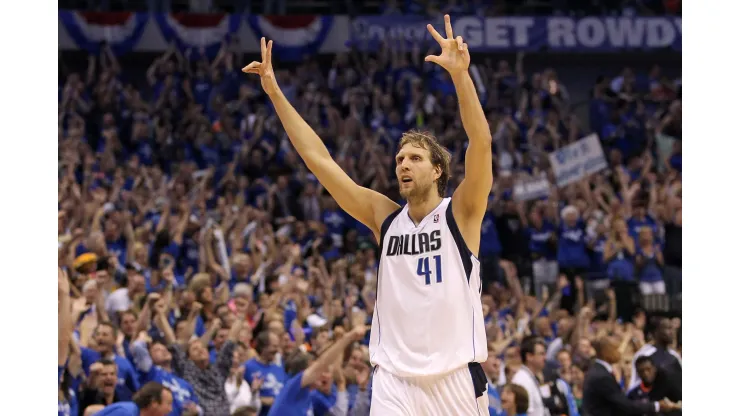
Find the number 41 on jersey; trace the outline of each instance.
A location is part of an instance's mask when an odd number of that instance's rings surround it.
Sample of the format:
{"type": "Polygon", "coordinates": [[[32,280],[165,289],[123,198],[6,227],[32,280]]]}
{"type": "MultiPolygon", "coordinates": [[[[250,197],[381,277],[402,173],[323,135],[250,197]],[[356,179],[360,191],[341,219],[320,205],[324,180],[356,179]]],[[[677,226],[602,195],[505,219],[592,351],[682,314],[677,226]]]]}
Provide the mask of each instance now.
{"type": "MultiPolygon", "coordinates": [[[[425,284],[430,286],[432,278],[432,270],[430,267],[430,257],[422,257],[424,258],[419,258],[417,268],[417,275],[425,277],[425,284]]],[[[434,263],[435,269],[436,283],[442,283],[442,278],[441,255],[436,255],[432,257],[434,263]]]]}

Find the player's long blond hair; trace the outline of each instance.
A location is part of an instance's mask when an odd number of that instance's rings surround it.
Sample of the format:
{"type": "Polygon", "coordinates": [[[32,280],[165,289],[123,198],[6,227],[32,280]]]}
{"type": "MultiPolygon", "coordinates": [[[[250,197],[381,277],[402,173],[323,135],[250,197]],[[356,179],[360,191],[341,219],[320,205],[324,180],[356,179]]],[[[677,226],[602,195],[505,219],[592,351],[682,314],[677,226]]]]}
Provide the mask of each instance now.
{"type": "Polygon", "coordinates": [[[415,147],[425,149],[430,152],[432,165],[441,169],[441,176],[436,180],[438,195],[444,198],[450,177],[450,167],[451,155],[449,151],[441,145],[431,133],[417,130],[412,130],[402,134],[399,146],[399,150],[408,143],[415,147]]]}

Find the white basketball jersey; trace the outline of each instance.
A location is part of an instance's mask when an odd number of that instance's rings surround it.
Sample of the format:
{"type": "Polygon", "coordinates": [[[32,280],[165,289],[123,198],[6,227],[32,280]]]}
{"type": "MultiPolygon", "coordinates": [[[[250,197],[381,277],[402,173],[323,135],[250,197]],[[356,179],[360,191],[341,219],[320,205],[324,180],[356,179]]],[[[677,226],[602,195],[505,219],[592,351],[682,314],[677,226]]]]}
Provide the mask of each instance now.
{"type": "Polygon", "coordinates": [[[369,347],[371,363],[397,376],[403,377],[442,374],[455,370],[471,362],[484,362],[487,358],[487,343],[480,298],[482,287],[480,276],[480,264],[467,247],[452,214],[451,198],[446,198],[416,226],[410,218],[407,205],[390,215],[382,225],[376,301],[373,317],[369,347]]]}

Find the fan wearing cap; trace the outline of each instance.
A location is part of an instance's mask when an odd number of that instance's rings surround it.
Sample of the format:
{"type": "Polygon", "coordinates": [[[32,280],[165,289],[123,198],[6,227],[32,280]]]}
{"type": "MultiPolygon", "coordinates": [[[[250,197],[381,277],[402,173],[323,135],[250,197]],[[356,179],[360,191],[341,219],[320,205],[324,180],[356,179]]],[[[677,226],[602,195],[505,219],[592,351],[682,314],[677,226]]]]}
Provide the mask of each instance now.
{"type": "Polygon", "coordinates": [[[85,252],[76,257],[73,262],[73,269],[78,273],[85,274],[89,274],[94,273],[97,269],[98,256],[94,253],[90,252],[85,252]]]}

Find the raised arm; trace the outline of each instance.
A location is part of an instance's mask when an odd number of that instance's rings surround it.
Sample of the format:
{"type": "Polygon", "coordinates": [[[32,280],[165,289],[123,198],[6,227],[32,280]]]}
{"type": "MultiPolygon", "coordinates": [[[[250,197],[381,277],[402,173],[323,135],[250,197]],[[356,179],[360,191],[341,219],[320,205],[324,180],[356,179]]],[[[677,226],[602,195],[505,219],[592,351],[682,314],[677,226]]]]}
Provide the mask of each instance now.
{"type": "Polygon", "coordinates": [[[243,72],[260,75],[263,89],[270,98],[291,142],[306,165],[337,202],[342,209],[371,229],[378,239],[380,235],[380,227],[387,216],[398,209],[398,205],[382,194],[357,185],[339,166],[333,159],[320,138],[289,102],[280,89],[276,81],[271,63],[272,40],[267,45],[263,37],[261,40],[262,62],[253,62],[243,68],[243,72]]]}
{"type": "Polygon", "coordinates": [[[337,341],[330,346],[306,369],[302,376],[301,383],[302,388],[313,384],[322,372],[323,372],[341,355],[348,345],[356,341],[363,339],[367,330],[367,326],[359,326],[354,328],[337,341]]]}
{"type": "Polygon", "coordinates": [[[58,356],[58,365],[63,366],[66,364],[70,348],[70,341],[73,329],[71,313],[70,285],[67,273],[60,268],[58,271],[58,356]]]}
{"type": "Polygon", "coordinates": [[[439,56],[431,55],[426,57],[424,61],[437,63],[448,71],[454,83],[458,98],[462,123],[469,140],[465,158],[465,177],[455,191],[453,197],[453,212],[456,220],[460,222],[465,239],[473,253],[477,255],[480,235],[479,230],[488,202],[488,196],[493,185],[492,158],[492,135],[484,112],[479,100],[474,83],[468,71],[470,60],[468,49],[461,36],[454,37],[449,15],[444,16],[446,39],[441,36],[431,25],[427,25],[428,30],[443,50],[439,56]]]}

